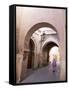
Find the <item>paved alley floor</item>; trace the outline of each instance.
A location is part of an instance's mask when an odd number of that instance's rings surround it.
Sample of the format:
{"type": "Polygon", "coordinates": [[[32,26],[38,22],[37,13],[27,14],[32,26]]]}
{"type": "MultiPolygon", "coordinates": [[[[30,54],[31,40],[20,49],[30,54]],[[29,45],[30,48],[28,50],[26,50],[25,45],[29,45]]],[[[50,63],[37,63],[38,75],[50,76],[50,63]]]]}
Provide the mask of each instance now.
{"type": "Polygon", "coordinates": [[[55,72],[53,72],[51,63],[50,65],[47,66],[36,70],[31,73],[31,75],[30,75],[25,79],[21,82],[24,83],[29,83],[42,82],[55,81],[60,81],[59,74],[60,76],[60,74],[59,70],[60,72],[59,67],[57,67],[55,72]]]}

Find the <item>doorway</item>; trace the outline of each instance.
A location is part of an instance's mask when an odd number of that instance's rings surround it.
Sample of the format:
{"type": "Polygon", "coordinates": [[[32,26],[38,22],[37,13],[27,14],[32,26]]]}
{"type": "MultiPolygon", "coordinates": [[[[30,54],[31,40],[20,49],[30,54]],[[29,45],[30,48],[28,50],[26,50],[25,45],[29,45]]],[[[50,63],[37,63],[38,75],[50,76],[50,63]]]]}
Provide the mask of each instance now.
{"type": "Polygon", "coordinates": [[[43,59],[46,63],[44,63],[46,65],[49,64],[52,61],[51,59],[55,57],[56,58],[56,56],[59,57],[56,55],[57,49],[59,49],[59,46],[57,44],[53,42],[49,42],[49,43],[47,43],[46,45],[44,45],[44,47],[43,47],[43,56],[44,57],[43,59]],[[55,49],[54,47],[56,47],[57,49],[55,49]],[[54,50],[52,50],[54,48],[54,50]],[[53,54],[53,53],[55,53],[53,54]],[[55,51],[54,51],[55,50],[55,51]]]}
{"type": "Polygon", "coordinates": [[[34,61],[34,46],[35,46],[33,41],[34,40],[30,39],[29,44],[29,52],[28,59],[28,63],[27,67],[28,69],[32,69],[34,61]]]}

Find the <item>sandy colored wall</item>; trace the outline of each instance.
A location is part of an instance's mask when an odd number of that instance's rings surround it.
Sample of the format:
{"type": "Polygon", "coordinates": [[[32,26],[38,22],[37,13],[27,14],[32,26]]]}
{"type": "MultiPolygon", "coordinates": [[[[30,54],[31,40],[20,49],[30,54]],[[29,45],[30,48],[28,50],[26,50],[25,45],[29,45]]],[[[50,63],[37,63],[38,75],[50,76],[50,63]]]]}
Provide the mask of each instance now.
{"type": "MultiPolygon", "coordinates": [[[[16,42],[18,42],[17,45],[18,43],[19,54],[23,54],[24,46],[24,40],[27,33],[33,25],[34,25],[41,22],[47,22],[51,24],[55,27],[57,31],[59,36],[60,42],[59,41],[60,47],[59,45],[61,56],[61,61],[63,61],[61,64],[61,71],[60,78],[61,76],[63,80],[65,76],[65,73],[62,72],[65,72],[65,10],[59,9],[61,10],[57,9],[53,9],[41,8],[43,9],[39,8],[32,8],[28,7],[30,8],[24,7],[16,7],[16,27],[18,31],[19,29],[19,40],[16,42]],[[64,64],[64,68],[62,67],[64,64]]],[[[21,70],[17,70],[19,69],[15,70],[17,71],[17,75],[19,72],[19,75],[21,74],[21,70]]],[[[21,63],[19,63],[17,68],[20,67],[21,67],[21,63]]],[[[23,64],[24,68],[22,69],[26,68],[26,66],[24,62],[23,64]]],[[[18,62],[16,59],[16,64],[18,62]]],[[[18,77],[18,79],[21,77],[19,76],[18,77]]]]}

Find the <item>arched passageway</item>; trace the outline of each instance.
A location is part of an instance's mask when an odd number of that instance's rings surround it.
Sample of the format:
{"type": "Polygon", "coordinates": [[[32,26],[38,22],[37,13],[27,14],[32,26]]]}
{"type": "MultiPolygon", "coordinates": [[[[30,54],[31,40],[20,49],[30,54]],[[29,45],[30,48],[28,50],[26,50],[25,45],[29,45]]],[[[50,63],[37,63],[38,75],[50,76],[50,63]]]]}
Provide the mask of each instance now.
{"type": "MultiPolygon", "coordinates": [[[[66,66],[65,62],[66,58],[65,60],[66,54],[66,47],[65,49],[66,45],[65,43],[66,37],[65,39],[66,33],[65,34],[66,29],[65,28],[66,24],[65,19],[66,13],[65,15],[65,10],[60,9],[59,11],[58,9],[54,10],[51,9],[47,10],[41,9],[39,11],[39,7],[37,10],[33,8],[34,9],[28,8],[17,7],[16,14],[17,19],[16,24],[16,29],[18,33],[17,32],[16,37],[18,37],[16,41],[17,42],[16,45],[17,43],[16,49],[17,47],[16,53],[17,51],[16,58],[17,56],[16,65],[17,66],[16,69],[17,80],[19,83],[19,81],[24,79],[26,75],[29,63],[28,63],[30,55],[29,57],[29,53],[31,53],[30,50],[29,46],[29,42],[33,33],[39,29],[44,27],[48,27],[54,30],[58,36],[60,41],[58,41],[59,43],[60,53],[62,62],[61,63],[61,72],[62,70],[61,74],[62,72],[61,76],[62,78],[62,73],[64,78],[66,69],[65,64],[66,66]],[[29,11],[30,13],[31,14],[27,16],[29,17],[26,17],[28,13],[29,11]],[[33,13],[32,11],[33,9],[33,13]],[[40,16],[39,14],[40,12],[40,16]],[[60,19],[60,23],[59,21],[60,19]],[[25,9],[27,10],[24,10],[25,9]],[[36,18],[33,18],[34,17],[36,18]]],[[[34,69],[38,68],[37,67],[38,61],[40,65],[41,64],[43,64],[41,63],[45,64],[45,62],[48,63],[49,61],[49,52],[47,56],[47,58],[42,57],[44,58],[43,59],[41,58],[42,56],[40,55],[41,51],[40,49],[40,53],[37,53],[36,56],[37,59],[33,60],[37,62],[33,63],[35,64],[34,69]],[[44,62],[44,59],[46,61],[44,62]],[[42,63],[42,59],[43,61],[42,63]]],[[[49,50],[47,51],[50,52],[51,49],[55,46],[57,45],[55,45],[51,47],[47,47],[48,48],[50,49],[50,50],[46,49],[49,50]]],[[[46,55],[46,50],[42,52],[45,54],[46,55]]],[[[30,68],[32,67],[31,64],[32,62],[30,62],[30,68]]],[[[40,46],[37,43],[38,47],[40,46]]],[[[32,61],[32,57],[31,56],[31,61],[32,61]]],[[[54,41],[57,39],[55,38],[54,38],[55,40],[54,41]]],[[[50,46],[49,43],[47,46],[49,45],[50,46]]],[[[36,47],[35,51],[37,49],[36,47]]]]}
{"type": "MultiPolygon", "coordinates": [[[[30,47],[29,47],[29,42],[30,42],[31,37],[35,31],[39,30],[40,28],[44,28],[45,27],[51,28],[54,31],[56,32],[57,37],[59,37],[58,33],[55,27],[51,24],[46,22],[41,22],[41,23],[38,23],[34,25],[28,30],[27,34],[26,33],[25,40],[24,40],[24,50],[23,51],[24,51],[23,56],[25,56],[25,58],[23,58],[24,62],[26,58],[27,61],[29,60],[27,60],[28,58],[27,56],[28,56],[29,52],[28,50],[31,50],[29,49],[30,47]]],[[[42,58],[37,56],[38,58],[42,58]]],[[[31,57],[30,55],[29,57],[31,57]]],[[[35,67],[37,67],[37,65],[35,67]]],[[[41,56],[41,55],[38,55],[41,56]]],[[[41,52],[41,51],[40,52],[41,52]]],[[[39,54],[39,53],[38,53],[39,54]]],[[[31,54],[30,54],[31,55],[31,54]]],[[[38,61],[39,62],[39,61],[38,61]]]]}
{"type": "MultiPolygon", "coordinates": [[[[59,48],[59,46],[55,42],[49,42],[46,45],[45,44],[42,51],[43,54],[43,63],[45,65],[49,64],[50,60],[51,60],[51,57],[53,57],[53,58],[57,58],[55,57],[57,55],[53,54],[53,52],[50,50],[55,47],[59,48]],[[50,57],[50,55],[54,55],[50,57]],[[55,55],[55,56],[54,56],[55,55]]],[[[57,52],[55,51],[55,52],[57,52]]],[[[56,49],[55,50],[56,50],[56,49]]]]}
{"type": "MultiPolygon", "coordinates": [[[[35,48],[35,46],[33,40],[31,40],[31,37],[35,31],[37,31],[39,29],[44,27],[48,27],[54,30],[58,36],[58,33],[56,29],[53,25],[51,25],[52,24],[46,23],[46,22],[38,23],[38,24],[36,24],[30,28],[30,30],[29,29],[25,37],[25,40],[24,40],[24,50],[23,50],[23,64],[22,64],[21,80],[23,80],[24,77],[25,77],[25,73],[27,73],[27,71],[29,68],[34,68],[35,69],[35,68],[38,68],[38,64],[41,64],[39,65],[41,68],[42,64],[45,64],[46,65],[49,61],[48,59],[49,58],[49,51],[53,46],[57,46],[57,44],[54,43],[54,42],[50,42],[50,43],[48,43],[46,46],[43,47],[43,57],[47,51],[47,60],[45,60],[45,58],[42,58],[42,61],[40,60],[41,59],[41,56],[39,52],[37,56],[39,60],[34,60],[36,58],[34,57],[34,48],[35,48]],[[34,68],[34,64],[35,64],[35,68],[34,68]],[[47,61],[47,62],[44,62],[44,61],[47,61]],[[36,62],[34,63],[34,61],[36,62]],[[39,56],[39,57],[38,56],[39,56]],[[44,60],[43,60],[44,59],[44,60]],[[42,62],[43,62],[43,63],[42,62]],[[24,68],[23,68],[24,67],[24,68]]],[[[38,46],[39,47],[39,46],[38,46]]],[[[40,51],[41,52],[41,51],[40,51]]]]}
{"type": "Polygon", "coordinates": [[[29,46],[29,41],[33,33],[39,29],[40,28],[44,27],[48,27],[54,30],[54,32],[55,30],[58,36],[58,33],[55,27],[49,23],[45,22],[40,22],[42,23],[38,23],[31,27],[29,31],[27,33],[25,37],[24,46],[25,50],[27,48],[28,50],[29,46]]]}
{"type": "Polygon", "coordinates": [[[59,47],[57,46],[55,46],[51,48],[49,52],[49,60],[52,64],[53,62],[54,58],[55,59],[58,65],[59,63],[60,65],[60,56],[59,47]]]}

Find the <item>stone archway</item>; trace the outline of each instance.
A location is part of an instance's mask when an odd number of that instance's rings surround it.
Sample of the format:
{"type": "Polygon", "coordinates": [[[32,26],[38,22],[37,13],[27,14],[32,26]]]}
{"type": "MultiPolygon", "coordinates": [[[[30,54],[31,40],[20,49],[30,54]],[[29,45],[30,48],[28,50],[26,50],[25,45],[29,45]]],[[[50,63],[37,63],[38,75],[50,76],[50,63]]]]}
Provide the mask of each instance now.
{"type": "Polygon", "coordinates": [[[52,28],[55,32],[56,30],[57,35],[58,33],[55,27],[51,24],[46,22],[41,22],[43,23],[38,23],[31,27],[29,31],[27,33],[25,37],[24,46],[25,50],[27,48],[28,50],[29,46],[29,41],[33,33],[37,30],[42,27],[47,27],[52,28]]]}
{"type": "Polygon", "coordinates": [[[21,75],[21,80],[23,80],[26,75],[27,67],[28,60],[29,50],[29,42],[32,35],[32,34],[40,28],[45,27],[49,27],[53,29],[55,32],[56,30],[57,36],[58,34],[58,33],[55,27],[49,23],[45,22],[40,23],[36,24],[30,28],[30,31],[29,29],[25,37],[24,44],[23,57],[23,61],[21,75]]]}
{"type": "Polygon", "coordinates": [[[49,53],[51,49],[52,48],[56,46],[59,48],[58,44],[52,41],[51,41],[47,43],[43,46],[42,50],[43,58],[43,65],[48,65],[49,63],[49,53]]]}

